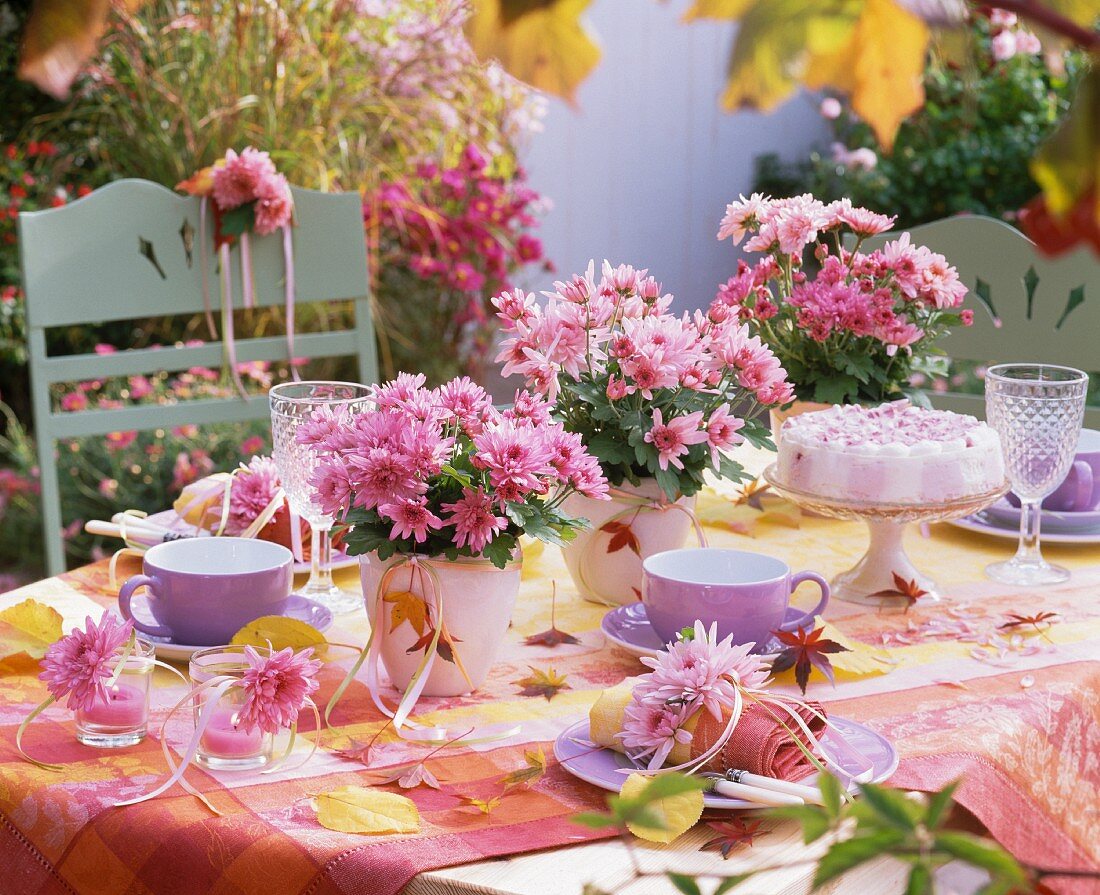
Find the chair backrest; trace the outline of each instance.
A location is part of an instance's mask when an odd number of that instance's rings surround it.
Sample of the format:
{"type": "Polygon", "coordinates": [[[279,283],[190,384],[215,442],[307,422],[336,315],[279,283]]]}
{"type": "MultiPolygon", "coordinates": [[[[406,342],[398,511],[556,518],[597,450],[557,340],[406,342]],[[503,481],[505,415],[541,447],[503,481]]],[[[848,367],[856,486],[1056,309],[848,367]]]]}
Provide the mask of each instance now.
{"type": "MultiPolygon", "coordinates": [[[[54,447],[57,439],[138,430],[265,418],[268,412],[267,396],[191,400],[173,404],[68,413],[53,410],[49,388],[56,383],[221,366],[224,344],[217,340],[200,346],[125,350],[106,355],[47,356],[47,329],[204,311],[198,198],[184,196],[149,181],[131,179],[114,182],[67,206],[19,215],[19,241],[27,319],[33,403],[39,452],[48,561],[51,574],[62,570],[62,555],[54,447]]],[[[368,270],[360,198],[356,193],[330,194],[293,187],[295,222],[292,232],[296,303],[354,300],[354,325],[348,330],[297,334],[294,355],[307,358],[357,356],[361,381],[377,381],[377,364],[369,301],[368,270]]],[[[257,306],[283,305],[285,298],[285,268],[282,236],[252,237],[252,262],[257,306]]],[[[235,339],[237,362],[289,360],[286,339],[282,336],[235,339]]],[[[213,251],[212,221],[207,221],[207,275],[211,302],[216,310],[222,304],[217,254],[213,251]]],[[[242,282],[239,247],[231,251],[231,279],[239,308],[242,282]]]]}
{"type": "MultiPolygon", "coordinates": [[[[986,364],[996,362],[1046,363],[1075,367],[1091,373],[1100,372],[1100,260],[1087,248],[1054,259],[1041,255],[1034,244],[1018,230],[999,220],[981,216],[956,216],[909,229],[912,241],[944,255],[956,268],[970,292],[963,307],[974,309],[974,326],[954,328],[939,344],[952,359],[986,364]]],[[[947,391],[929,393],[934,405],[984,417],[984,396],[947,391]]],[[[889,232],[864,242],[864,249],[873,251],[899,235],[889,232]]],[[[1085,425],[1100,429],[1100,406],[1087,407],[1085,425]]]]}

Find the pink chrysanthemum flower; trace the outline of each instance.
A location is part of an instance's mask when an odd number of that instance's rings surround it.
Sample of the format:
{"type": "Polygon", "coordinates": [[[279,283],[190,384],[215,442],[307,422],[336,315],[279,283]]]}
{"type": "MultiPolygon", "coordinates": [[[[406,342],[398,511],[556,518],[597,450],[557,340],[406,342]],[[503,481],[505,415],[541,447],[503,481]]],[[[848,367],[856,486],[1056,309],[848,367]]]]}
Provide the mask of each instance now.
{"type": "Polygon", "coordinates": [[[718,240],[729,238],[733,239],[734,244],[739,244],[747,233],[751,231],[759,222],[761,214],[771,200],[759,193],[753,193],[748,200],[742,194],[737,202],[728,205],[717,235],[718,240]]]}
{"type": "Polygon", "coordinates": [[[289,184],[283,174],[276,174],[261,183],[257,192],[254,210],[254,230],[259,235],[267,235],[290,223],[293,212],[293,200],[289,184]]]}
{"type": "Polygon", "coordinates": [[[228,534],[236,535],[245,530],[274,499],[280,487],[277,468],[273,459],[266,456],[254,456],[244,470],[235,476],[230,486],[229,510],[226,530],[228,534]]]}
{"type": "Polygon", "coordinates": [[[634,760],[640,762],[648,759],[647,765],[650,770],[659,768],[664,764],[669,754],[676,745],[689,743],[693,737],[683,726],[691,715],[687,706],[670,705],[662,699],[639,698],[636,688],[635,697],[627,707],[624,714],[623,730],[617,735],[622,741],[627,754],[634,760]]]}
{"type": "Polygon", "coordinates": [[[661,469],[666,471],[670,464],[678,469],[684,468],[680,455],[687,453],[691,445],[706,441],[708,437],[707,432],[699,428],[703,415],[701,411],[670,419],[667,424],[663,420],[661,408],[653,408],[653,427],[644,435],[644,441],[653,445],[659,452],[658,462],[661,469]]]}
{"type": "Polygon", "coordinates": [[[40,664],[43,669],[38,678],[45,682],[50,693],[57,701],[68,696],[67,707],[74,710],[88,710],[98,702],[107,702],[106,684],[114,670],[114,659],[118,651],[132,634],[133,626],[130,620],[123,622],[110,613],[105,613],[98,626],[89,615],[86,619],[84,630],[77,628],[49,646],[40,664]]]}
{"type": "Polygon", "coordinates": [[[419,543],[427,540],[429,530],[437,530],[443,526],[442,521],[428,508],[426,498],[409,498],[399,501],[380,505],[377,512],[394,522],[390,537],[394,540],[412,537],[419,543]]]}
{"type": "Polygon", "coordinates": [[[476,490],[464,489],[463,496],[455,502],[442,504],[442,509],[452,514],[445,520],[444,525],[455,527],[454,544],[460,548],[466,546],[475,554],[479,554],[487,544],[491,542],[497,533],[507,528],[508,522],[506,518],[495,515],[493,498],[479,486],[476,490]]]}
{"type": "Polygon", "coordinates": [[[213,196],[221,210],[230,210],[257,198],[260,187],[278,176],[274,165],[267,153],[248,147],[238,155],[233,149],[227,151],[224,165],[216,168],[213,173],[213,196]]]}
{"type": "Polygon", "coordinates": [[[705,431],[713,465],[717,470],[720,460],[720,451],[730,448],[742,442],[743,438],[737,431],[744,426],[744,421],[732,415],[729,411],[729,405],[723,404],[715,410],[707,421],[705,431]]]}
{"type": "Polygon", "coordinates": [[[242,676],[245,696],[244,702],[238,713],[238,724],[247,731],[257,728],[266,733],[276,733],[294,724],[308,697],[319,688],[319,684],[315,678],[321,667],[321,662],[312,658],[313,650],[309,648],[296,653],[290,647],[266,656],[262,655],[250,646],[245,646],[245,655],[250,667],[242,676]]]}

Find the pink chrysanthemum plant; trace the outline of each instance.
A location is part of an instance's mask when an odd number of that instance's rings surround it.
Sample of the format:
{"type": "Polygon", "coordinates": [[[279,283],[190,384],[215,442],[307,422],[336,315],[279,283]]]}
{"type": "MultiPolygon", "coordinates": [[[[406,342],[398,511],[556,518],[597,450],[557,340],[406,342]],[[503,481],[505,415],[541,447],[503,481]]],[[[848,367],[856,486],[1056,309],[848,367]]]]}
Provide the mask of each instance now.
{"type": "Polygon", "coordinates": [[[513,557],[521,533],[559,545],[572,538],[585,521],[562,513],[561,504],[573,492],[599,499],[607,496],[607,481],[578,436],[550,418],[550,405],[537,395],[518,390],[512,407],[496,410],[488,393],[465,376],[434,389],[425,388],[423,375],[400,374],[395,380],[373,388],[374,409],[343,420],[319,413],[298,434],[303,443],[314,445],[323,458],[311,478],[325,513],[332,515],[345,529],[345,549],[352,555],[374,553],[383,561],[397,553],[430,557],[483,557],[503,569],[513,557]]]}
{"type": "Polygon", "coordinates": [[[50,696],[29,713],[17,730],[15,741],[18,753],[26,760],[44,769],[59,770],[61,766],[42,763],[28,756],[22,749],[22,737],[30,722],[53,703],[64,699],[68,708],[74,711],[87,711],[108,701],[108,690],[118,678],[137,645],[133,624],[106,613],[98,623],[88,616],[83,628],[76,628],[50,645],[40,663],[42,670],[38,677],[46,684],[50,696]]]}
{"type": "Polygon", "coordinates": [[[799,399],[829,403],[877,403],[905,396],[926,403],[910,384],[915,374],[938,376],[946,373],[947,363],[936,342],[951,326],[972,324],[973,311],[959,309],[967,292],[954,267],[941,255],[911,243],[908,232],[873,252],[860,251],[865,239],[891,230],[895,218],[853,206],[847,198],[826,205],[809,194],[786,199],[772,199],[757,193],[728,205],[717,238],[729,238],[745,252],[764,255],[753,266],[739,260],[737,273],[720,287],[706,318],[720,325],[732,320],[743,322],[781,359],[799,399]]]}
{"type": "Polygon", "coordinates": [[[759,408],[786,404],[794,394],[776,354],[732,314],[716,321],[698,312],[676,316],[669,311],[673,299],[648,272],[625,265],[613,267],[605,260],[599,278],[592,262],[585,273],[554,284],[544,303],[520,289],[502,293],[493,300],[507,337],[499,357],[505,376],[521,375],[529,387],[555,402],[554,416],[568,433],[578,434],[614,486],[654,477],[670,501],[699,491],[708,468],[721,477],[744,480],[743,470],[725,451],[744,441],[769,446],[770,433],[755,417],[759,408]]]}

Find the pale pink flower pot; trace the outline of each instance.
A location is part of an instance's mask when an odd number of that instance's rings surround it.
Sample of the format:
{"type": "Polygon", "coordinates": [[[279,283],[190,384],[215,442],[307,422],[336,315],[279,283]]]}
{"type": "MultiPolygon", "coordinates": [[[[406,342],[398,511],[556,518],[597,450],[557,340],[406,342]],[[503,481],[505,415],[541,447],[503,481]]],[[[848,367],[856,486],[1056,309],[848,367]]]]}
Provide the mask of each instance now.
{"type": "Polygon", "coordinates": [[[416,572],[408,563],[397,570],[386,585],[386,594],[379,594],[379,586],[387,568],[402,561],[403,557],[397,556],[383,562],[374,554],[360,556],[361,581],[368,615],[373,625],[377,616],[378,598],[382,598],[382,624],[375,636],[379,639],[382,662],[394,686],[404,692],[424,657],[423,648],[408,652],[428,629],[425,624],[418,630],[400,607],[402,600],[393,598],[400,593],[411,593],[415,601],[427,602],[431,624],[438,624],[437,604],[428,568],[433,571],[442,591],[444,628],[453,638],[457,662],[448,661],[437,652],[423,690],[423,696],[440,697],[465,695],[478,688],[485,680],[498,655],[510,623],[520,584],[522,560],[518,555],[503,571],[484,559],[461,558],[452,562],[442,557],[417,559],[424,572],[416,572]]]}
{"type": "Polygon", "coordinates": [[[646,557],[663,551],[681,548],[692,534],[695,497],[681,497],[676,503],[679,509],[669,506],[658,508],[650,504],[668,501],[655,479],[643,479],[638,487],[627,483],[614,487],[611,501],[595,500],[574,493],[562,503],[563,512],[590,520],[591,528],[583,531],[563,548],[564,559],[576,587],[583,597],[589,601],[609,605],[624,605],[641,600],[642,562],[646,557]],[[616,497],[613,492],[623,492],[630,497],[616,497]]]}

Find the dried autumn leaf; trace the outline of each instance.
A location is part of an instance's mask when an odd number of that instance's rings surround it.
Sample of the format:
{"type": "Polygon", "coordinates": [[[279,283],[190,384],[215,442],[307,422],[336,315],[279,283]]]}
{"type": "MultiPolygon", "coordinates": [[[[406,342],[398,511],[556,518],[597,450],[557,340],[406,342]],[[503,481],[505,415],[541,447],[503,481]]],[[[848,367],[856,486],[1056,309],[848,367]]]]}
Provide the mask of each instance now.
{"type": "Polygon", "coordinates": [[[327,644],[327,640],[321,632],[304,621],[284,616],[263,616],[245,625],[233,637],[230,642],[235,645],[268,646],[269,642],[273,650],[281,650],[289,647],[296,650],[312,647],[318,651],[327,644]]]}
{"type": "Polygon", "coordinates": [[[437,779],[427,768],[426,764],[422,761],[409,765],[403,765],[393,769],[391,773],[377,780],[381,784],[397,782],[401,788],[410,789],[422,785],[439,790],[440,785],[437,779]]]}
{"type": "Polygon", "coordinates": [[[544,631],[525,637],[525,645],[542,645],[553,647],[562,644],[574,645],[581,643],[578,637],[560,630],[556,625],[556,582],[552,582],[551,627],[544,631]]]}
{"type": "Polygon", "coordinates": [[[847,651],[848,649],[835,641],[822,638],[824,629],[820,627],[809,632],[805,629],[799,629],[793,632],[779,631],[774,632],[784,646],[773,661],[772,670],[774,674],[794,667],[796,680],[803,694],[806,692],[811,668],[817,668],[830,682],[835,684],[832,666],[827,654],[847,651]]]}
{"type": "Polygon", "coordinates": [[[518,4],[512,0],[478,0],[464,27],[469,43],[481,60],[497,59],[509,73],[534,87],[572,102],[577,88],[599,61],[601,52],[583,21],[583,15],[592,0],[526,0],[518,4]]]}
{"type": "Polygon", "coordinates": [[[736,816],[733,820],[720,822],[708,822],[707,826],[719,834],[702,845],[700,851],[719,851],[724,859],[728,859],[730,853],[736,846],[744,844],[751,846],[756,838],[766,835],[768,831],[761,831],[762,821],[751,821],[736,816]]]}
{"type": "Polygon", "coordinates": [[[419,637],[425,633],[425,627],[428,622],[427,611],[427,605],[422,598],[409,591],[397,591],[388,593],[383,596],[383,602],[391,604],[389,633],[393,633],[400,625],[407,621],[419,637]]]}
{"type": "Polygon", "coordinates": [[[529,785],[540,779],[546,772],[547,762],[543,747],[539,744],[537,751],[525,750],[525,765],[507,774],[501,781],[506,791],[513,787],[525,784],[529,785]]]}
{"type": "Polygon", "coordinates": [[[640,544],[630,524],[619,520],[615,520],[605,523],[599,530],[609,535],[610,539],[606,549],[607,554],[618,552],[627,546],[636,555],[641,556],[640,544]]]}
{"type": "Polygon", "coordinates": [[[1059,617],[1057,612],[1046,611],[1037,613],[1033,615],[1024,615],[1013,613],[1006,614],[1007,621],[999,625],[998,629],[1007,630],[1027,626],[1031,626],[1036,634],[1044,634],[1059,617]]]}
{"type": "Polygon", "coordinates": [[[24,29],[18,74],[20,78],[30,81],[43,91],[58,99],[66,99],[73,81],[95,51],[98,41],[105,31],[110,5],[109,0],[36,0],[24,29]]]}
{"type": "Polygon", "coordinates": [[[485,800],[471,796],[459,796],[467,805],[475,808],[482,813],[486,815],[487,819],[491,820],[491,813],[501,802],[503,796],[494,796],[485,800]]]}
{"type": "Polygon", "coordinates": [[[567,682],[567,675],[559,675],[552,666],[545,671],[529,666],[532,674],[513,683],[521,687],[520,695],[531,697],[543,696],[549,702],[561,690],[571,688],[567,682]]]}
{"type": "Polygon", "coordinates": [[[892,573],[895,588],[875,592],[870,596],[881,597],[903,597],[906,601],[905,612],[929,592],[920,587],[915,579],[907,580],[896,572],[892,573]]]}
{"type": "Polygon", "coordinates": [[[313,799],[318,822],[327,829],[348,833],[378,834],[397,833],[414,833],[420,830],[420,816],[415,804],[406,797],[395,793],[356,786],[345,786],[330,792],[321,794],[313,799]]]}
{"type": "MultiPolygon", "coordinates": [[[[694,789],[647,802],[646,809],[662,822],[662,826],[658,828],[643,826],[632,821],[627,824],[629,830],[637,837],[649,841],[661,843],[670,843],[692,827],[700,819],[704,804],[702,789],[694,789]]],[[[637,799],[653,781],[652,777],[636,773],[628,776],[620,791],[620,798],[626,800],[637,799]]]]}
{"type": "Polygon", "coordinates": [[[63,636],[61,614],[55,609],[31,598],[0,611],[0,659],[23,653],[35,660],[42,658],[50,645],[63,636]]]}
{"type": "Polygon", "coordinates": [[[857,675],[883,674],[891,670],[889,652],[866,643],[849,638],[831,624],[824,622],[821,626],[823,632],[822,636],[839,644],[847,650],[832,655],[830,661],[835,670],[857,675]]]}

